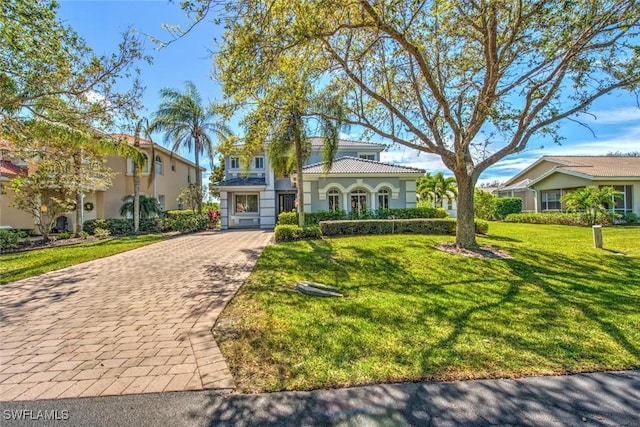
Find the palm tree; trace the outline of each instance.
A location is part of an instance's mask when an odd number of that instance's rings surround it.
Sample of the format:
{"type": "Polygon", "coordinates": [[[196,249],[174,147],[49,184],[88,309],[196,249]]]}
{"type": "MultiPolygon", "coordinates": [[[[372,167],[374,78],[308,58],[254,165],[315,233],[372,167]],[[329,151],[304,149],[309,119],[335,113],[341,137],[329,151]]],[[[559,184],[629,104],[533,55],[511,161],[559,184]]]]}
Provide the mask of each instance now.
{"type": "Polygon", "coordinates": [[[445,177],[441,171],[433,175],[430,173],[425,174],[425,176],[418,179],[417,186],[417,191],[421,199],[431,200],[435,207],[443,207],[443,201],[445,197],[451,200],[457,200],[457,189],[455,177],[445,177]]]}
{"type": "MultiPolygon", "coordinates": [[[[172,154],[183,148],[194,152],[196,169],[196,185],[202,189],[202,182],[200,172],[200,157],[204,155],[208,156],[212,165],[215,148],[213,134],[220,139],[225,137],[229,133],[226,126],[213,119],[218,115],[217,107],[213,104],[204,107],[200,93],[193,82],[187,80],[184,92],[169,88],[163,88],[160,92],[162,100],[160,105],[154,116],[154,120],[150,127],[152,131],[158,131],[165,132],[164,143],[171,145],[172,154]]],[[[197,202],[198,212],[202,212],[202,199],[197,202]]]]}
{"type": "Polygon", "coordinates": [[[344,112],[338,102],[330,98],[316,101],[315,104],[323,106],[318,110],[326,114],[319,117],[307,117],[306,111],[309,105],[315,103],[310,100],[311,88],[308,80],[301,78],[296,82],[280,86],[272,85],[266,99],[247,115],[243,123],[246,130],[245,147],[249,154],[263,149],[265,142],[267,143],[267,154],[276,176],[286,176],[295,170],[297,197],[296,202],[299,226],[303,227],[305,223],[304,216],[303,166],[311,151],[310,138],[307,133],[311,120],[316,120],[318,125],[314,133],[322,138],[323,143],[322,158],[326,172],[331,168],[339,140],[339,130],[342,126],[344,112]]]}
{"type": "MultiPolygon", "coordinates": [[[[140,194],[137,199],[139,202],[139,212],[140,218],[145,219],[157,216],[162,213],[162,211],[159,202],[156,198],[140,194]]],[[[132,214],[133,212],[136,199],[133,195],[127,195],[122,199],[123,203],[120,209],[120,216],[126,216],[132,214]]]]}
{"type": "MultiPolygon", "coordinates": [[[[133,182],[134,186],[133,203],[133,212],[134,232],[136,235],[139,231],[140,213],[140,175],[145,165],[134,161],[133,164],[133,182]]],[[[153,142],[151,138],[150,125],[148,119],[143,117],[137,121],[134,130],[134,148],[139,151],[141,135],[142,133],[151,143],[151,159],[155,158],[153,142]]],[[[155,177],[155,168],[151,167],[149,178],[151,182],[155,177]]],[[[151,162],[152,165],[154,163],[150,160],[146,160],[151,162]]]]}
{"type": "Polygon", "coordinates": [[[621,198],[621,194],[611,186],[603,187],[589,186],[574,191],[568,192],[560,198],[561,202],[566,204],[566,210],[574,212],[583,211],[589,225],[594,225],[597,221],[599,215],[608,210],[608,206],[614,206],[615,200],[621,198]]]}

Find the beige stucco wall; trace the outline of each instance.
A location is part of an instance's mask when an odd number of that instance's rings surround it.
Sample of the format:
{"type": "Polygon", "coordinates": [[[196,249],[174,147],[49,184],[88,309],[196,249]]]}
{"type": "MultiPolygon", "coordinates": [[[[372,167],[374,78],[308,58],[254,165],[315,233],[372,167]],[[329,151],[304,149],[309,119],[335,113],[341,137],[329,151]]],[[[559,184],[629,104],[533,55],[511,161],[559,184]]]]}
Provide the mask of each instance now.
{"type": "Polygon", "coordinates": [[[532,168],[522,175],[513,178],[509,180],[505,183],[505,186],[511,185],[526,179],[534,180],[555,167],[560,166],[559,164],[550,162],[545,160],[532,168]]]}
{"type": "Polygon", "coordinates": [[[9,226],[16,229],[33,229],[35,226],[33,218],[29,213],[19,210],[10,206],[13,200],[13,192],[8,187],[6,182],[2,182],[3,187],[2,194],[0,194],[0,226],[9,226]]]}
{"type": "MultiPolygon", "coordinates": [[[[178,196],[184,187],[190,183],[195,183],[195,167],[187,163],[178,157],[172,157],[167,153],[156,150],[154,154],[162,159],[163,169],[162,174],[156,173],[154,181],[150,182],[148,173],[143,173],[140,180],[140,189],[141,193],[158,198],[164,195],[165,203],[165,210],[178,209],[178,196]],[[175,170],[171,170],[172,161],[175,165],[175,170]]],[[[127,168],[127,160],[119,157],[108,157],[107,164],[116,174],[112,181],[112,186],[101,195],[102,200],[98,209],[99,217],[108,218],[120,218],[119,212],[123,197],[133,194],[133,175],[127,168]]],[[[145,149],[146,154],[151,157],[150,150],[145,149]]],[[[150,168],[154,165],[152,161],[150,168]]]]}

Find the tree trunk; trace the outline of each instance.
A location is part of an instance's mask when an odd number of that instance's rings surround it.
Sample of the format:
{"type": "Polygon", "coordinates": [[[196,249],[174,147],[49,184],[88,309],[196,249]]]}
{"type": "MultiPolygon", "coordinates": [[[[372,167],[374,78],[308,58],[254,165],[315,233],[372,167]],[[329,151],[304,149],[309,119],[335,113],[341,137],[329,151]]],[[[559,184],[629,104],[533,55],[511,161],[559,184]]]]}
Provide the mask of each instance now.
{"type": "Polygon", "coordinates": [[[195,154],[196,176],[196,187],[197,192],[196,199],[197,212],[200,214],[202,213],[202,184],[201,175],[199,171],[200,167],[199,162],[199,147],[200,145],[198,137],[195,140],[195,154]]]}
{"type": "Polygon", "coordinates": [[[304,216],[304,200],[303,177],[302,169],[303,167],[303,163],[302,142],[297,138],[295,142],[296,173],[297,191],[297,207],[299,227],[303,228],[305,223],[304,216]]]}
{"type": "Polygon", "coordinates": [[[76,185],[77,190],[75,196],[76,206],[75,217],[75,221],[73,229],[73,233],[77,238],[82,230],[83,210],[83,194],[81,190],[81,185],[82,161],[80,152],[75,152],[73,156],[74,160],[74,169],[76,176],[77,181],[76,185]]]}
{"type": "Polygon", "coordinates": [[[478,247],[475,236],[474,209],[473,201],[475,188],[473,179],[464,172],[462,173],[455,173],[458,190],[457,218],[456,239],[456,246],[470,249],[478,247]]]}
{"type": "MultiPolygon", "coordinates": [[[[140,177],[139,173],[140,171],[136,162],[133,162],[133,187],[134,191],[133,198],[133,214],[134,234],[139,234],[140,207],[139,199],[140,193],[140,177]]],[[[140,144],[139,137],[139,133],[137,132],[134,138],[134,147],[139,150],[140,144]]]]}
{"type": "Polygon", "coordinates": [[[134,234],[139,234],[140,212],[140,178],[137,164],[134,161],[133,168],[133,181],[134,185],[133,204],[133,216],[134,234]]]}

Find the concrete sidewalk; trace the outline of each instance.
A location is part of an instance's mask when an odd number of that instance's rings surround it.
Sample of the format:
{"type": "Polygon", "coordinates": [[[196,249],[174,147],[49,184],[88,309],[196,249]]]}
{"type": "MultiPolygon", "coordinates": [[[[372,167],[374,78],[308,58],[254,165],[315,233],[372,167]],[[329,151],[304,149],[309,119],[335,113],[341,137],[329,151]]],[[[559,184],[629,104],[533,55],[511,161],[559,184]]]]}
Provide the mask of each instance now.
{"type": "Polygon", "coordinates": [[[485,380],[444,383],[426,383],[379,385],[345,389],[246,395],[225,394],[221,391],[184,392],[90,398],[1,403],[2,426],[41,426],[45,425],[86,426],[264,426],[334,425],[341,426],[470,426],[501,425],[570,426],[640,426],[640,370],[550,377],[538,377],[515,380],[485,380]],[[31,419],[48,415],[60,418],[56,423],[31,419]],[[29,419],[16,422],[17,415],[29,419]]]}

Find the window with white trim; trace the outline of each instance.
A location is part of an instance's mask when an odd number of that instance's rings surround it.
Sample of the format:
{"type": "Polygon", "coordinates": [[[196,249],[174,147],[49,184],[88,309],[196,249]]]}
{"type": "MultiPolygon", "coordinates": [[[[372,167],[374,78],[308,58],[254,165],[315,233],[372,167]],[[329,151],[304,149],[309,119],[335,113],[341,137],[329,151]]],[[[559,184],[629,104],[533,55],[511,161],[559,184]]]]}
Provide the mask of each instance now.
{"type": "Polygon", "coordinates": [[[156,155],[155,158],[155,173],[158,175],[163,175],[163,163],[162,158],[158,155],[156,155]]]}
{"type": "Polygon", "coordinates": [[[376,155],[374,154],[360,154],[357,156],[361,159],[369,160],[374,161],[376,160],[376,155]]]}
{"type": "Polygon", "coordinates": [[[241,214],[258,213],[259,209],[258,194],[235,194],[235,200],[234,207],[235,205],[234,213],[241,214]]]}
{"type": "Polygon", "coordinates": [[[611,187],[613,187],[616,192],[618,192],[619,197],[614,199],[614,212],[624,213],[631,212],[633,208],[632,202],[633,186],[631,185],[615,185],[611,187]]]}
{"type": "Polygon", "coordinates": [[[546,191],[541,191],[541,211],[558,211],[562,209],[560,200],[561,196],[561,190],[550,190],[546,191]]]}
{"type": "Polygon", "coordinates": [[[165,195],[159,195],[158,198],[158,202],[160,209],[164,211],[165,209],[165,195]]]}
{"type": "Polygon", "coordinates": [[[341,193],[335,189],[331,189],[327,194],[328,200],[328,210],[331,211],[336,211],[340,210],[340,203],[341,193]]]}
{"type": "Polygon", "coordinates": [[[386,189],[381,189],[378,193],[378,209],[389,209],[390,192],[386,189]]]}
{"type": "Polygon", "coordinates": [[[358,189],[351,192],[350,196],[351,206],[351,211],[361,213],[367,210],[367,192],[361,189],[358,189]]]}
{"type": "Polygon", "coordinates": [[[230,159],[230,169],[239,169],[240,167],[240,158],[236,156],[232,156],[230,159]]]}
{"type": "Polygon", "coordinates": [[[264,157],[260,156],[254,158],[254,168],[257,169],[264,169],[264,157]]]}
{"type": "MultiPolygon", "coordinates": [[[[142,172],[142,174],[148,174],[150,170],[149,158],[148,158],[147,154],[143,153],[142,155],[143,155],[145,159],[144,166],[142,172]]],[[[127,160],[127,173],[129,174],[133,174],[134,164],[133,159],[129,158],[127,160]]]]}

